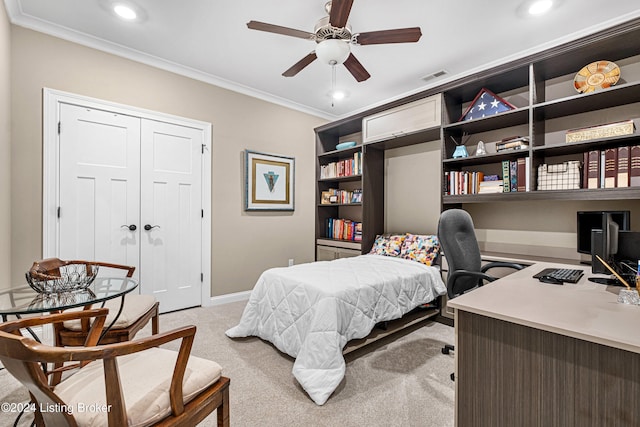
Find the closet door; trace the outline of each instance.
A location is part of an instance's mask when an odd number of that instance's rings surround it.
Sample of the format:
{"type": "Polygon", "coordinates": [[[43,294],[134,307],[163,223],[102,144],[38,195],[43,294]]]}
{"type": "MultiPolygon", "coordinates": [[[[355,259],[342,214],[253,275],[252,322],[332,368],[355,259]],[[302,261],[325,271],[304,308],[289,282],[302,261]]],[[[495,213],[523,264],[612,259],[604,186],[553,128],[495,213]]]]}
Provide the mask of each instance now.
{"type": "Polygon", "coordinates": [[[67,104],[60,104],[60,133],[59,232],[57,256],[62,259],[94,260],[136,266],[135,276],[140,282],[139,293],[154,295],[160,303],[161,313],[202,305],[202,172],[204,132],[200,129],[67,104]]]}
{"type": "Polygon", "coordinates": [[[138,266],[140,249],[139,241],[140,195],[140,118],[67,104],[60,104],[60,157],[58,258],[65,259],[99,260],[128,265],[138,266]]]}
{"type": "Polygon", "coordinates": [[[201,305],[202,269],[202,146],[204,139],[203,130],[151,120],[143,120],[141,136],[141,247],[140,280],[142,293],[154,295],[160,302],[160,307],[163,312],[201,305]]]}

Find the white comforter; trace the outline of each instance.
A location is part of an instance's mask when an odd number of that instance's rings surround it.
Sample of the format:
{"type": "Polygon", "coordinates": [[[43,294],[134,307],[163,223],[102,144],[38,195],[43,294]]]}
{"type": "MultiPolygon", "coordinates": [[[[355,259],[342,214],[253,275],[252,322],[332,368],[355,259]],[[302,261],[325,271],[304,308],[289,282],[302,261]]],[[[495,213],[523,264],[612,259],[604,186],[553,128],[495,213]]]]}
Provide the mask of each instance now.
{"type": "Polygon", "coordinates": [[[281,351],[295,358],[293,375],[317,405],[323,405],[343,379],[345,372],[345,362],[341,351],[349,340],[366,337],[378,322],[399,318],[419,305],[429,302],[447,291],[437,269],[414,261],[380,255],[362,255],[357,257],[297,265],[292,267],[270,269],[264,272],[258,280],[252,292],[239,324],[225,332],[228,337],[257,336],[271,342],[281,351]]]}

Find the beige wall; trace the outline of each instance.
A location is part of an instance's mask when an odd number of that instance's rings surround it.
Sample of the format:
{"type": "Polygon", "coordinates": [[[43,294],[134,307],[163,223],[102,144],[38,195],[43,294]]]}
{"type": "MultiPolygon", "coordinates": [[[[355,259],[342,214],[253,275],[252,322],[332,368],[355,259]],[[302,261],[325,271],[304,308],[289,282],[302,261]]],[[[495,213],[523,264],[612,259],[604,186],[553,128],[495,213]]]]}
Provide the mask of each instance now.
{"type": "MultiPolygon", "coordinates": [[[[576,212],[582,210],[630,210],[632,230],[640,232],[640,200],[614,201],[565,201],[549,200],[544,201],[485,203],[466,204],[462,207],[472,215],[480,245],[483,250],[504,252],[513,254],[555,257],[578,260],[581,256],[576,250],[576,212]]],[[[412,146],[385,151],[385,232],[436,233],[440,209],[440,172],[441,153],[439,140],[412,146]]]]}
{"type": "Polygon", "coordinates": [[[252,289],[260,273],[272,266],[286,266],[290,257],[298,263],[312,260],[314,256],[314,127],[324,123],[322,119],[191,79],[12,25],[11,60],[13,97],[11,107],[14,120],[12,135],[12,188],[11,209],[13,217],[11,241],[13,276],[17,281],[33,261],[41,256],[42,211],[42,88],[46,87],[212,123],[213,130],[212,197],[212,295],[217,296],[252,289]],[[243,209],[243,167],[242,152],[249,149],[295,157],[295,211],[291,213],[246,213],[243,209]]]}
{"type": "Polygon", "coordinates": [[[10,197],[11,189],[10,172],[11,168],[10,147],[11,136],[10,131],[11,121],[10,98],[10,53],[11,39],[10,26],[3,4],[0,8],[0,237],[0,273],[0,286],[5,286],[11,282],[11,247],[10,243],[11,223],[10,197]]]}
{"type": "Polygon", "coordinates": [[[412,146],[387,150],[385,154],[385,232],[408,232],[420,234],[437,234],[437,224],[440,213],[440,186],[441,158],[440,141],[434,141],[412,146]]]}

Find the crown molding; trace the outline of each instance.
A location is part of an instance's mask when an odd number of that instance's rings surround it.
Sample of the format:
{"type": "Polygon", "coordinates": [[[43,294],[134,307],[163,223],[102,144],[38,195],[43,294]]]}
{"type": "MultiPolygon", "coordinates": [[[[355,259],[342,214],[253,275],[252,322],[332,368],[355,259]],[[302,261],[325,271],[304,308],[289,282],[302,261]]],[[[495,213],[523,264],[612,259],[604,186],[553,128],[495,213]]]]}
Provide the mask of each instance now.
{"type": "Polygon", "coordinates": [[[245,95],[324,119],[329,120],[335,120],[337,116],[270,94],[248,86],[239,84],[220,77],[191,68],[156,56],[147,54],[131,48],[61,26],[23,13],[18,0],[4,0],[8,16],[12,24],[91,48],[170,72],[245,95]]]}
{"type": "Polygon", "coordinates": [[[577,40],[584,38],[640,18],[640,8],[639,10],[600,23],[596,25],[568,34],[564,36],[519,52],[465,71],[466,72],[451,75],[410,91],[388,98],[337,117],[342,119],[357,115],[428,90],[437,88],[475,74],[490,70],[496,67],[529,57],[577,40]]]}

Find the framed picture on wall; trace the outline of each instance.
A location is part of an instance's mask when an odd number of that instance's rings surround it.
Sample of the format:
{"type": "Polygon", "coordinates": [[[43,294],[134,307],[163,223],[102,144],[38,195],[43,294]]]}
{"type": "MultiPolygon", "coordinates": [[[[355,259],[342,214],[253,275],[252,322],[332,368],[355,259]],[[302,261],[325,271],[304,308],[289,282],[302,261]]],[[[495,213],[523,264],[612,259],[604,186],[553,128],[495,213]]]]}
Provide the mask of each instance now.
{"type": "Polygon", "coordinates": [[[245,210],[250,211],[268,210],[275,211],[294,211],[294,173],[295,159],[291,157],[262,153],[249,150],[245,150],[245,187],[246,191],[245,198],[245,210]]]}

